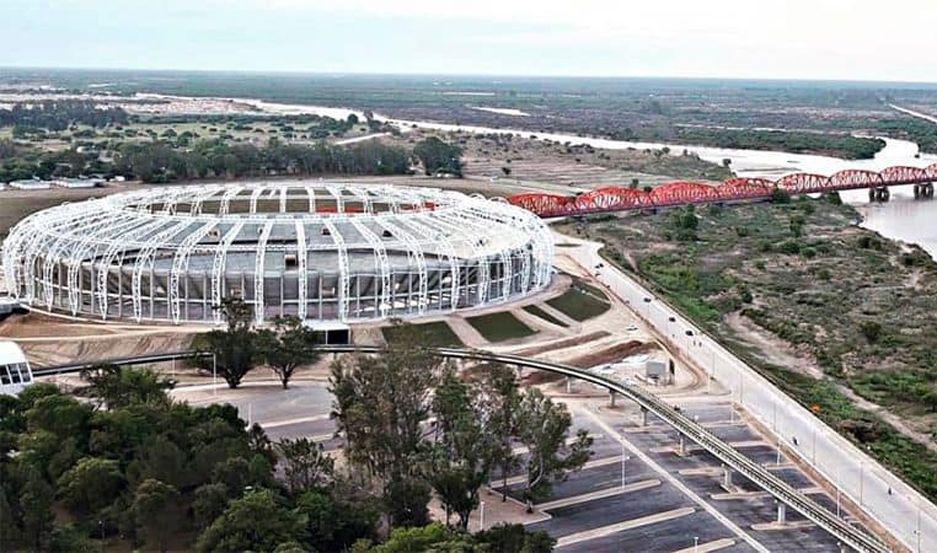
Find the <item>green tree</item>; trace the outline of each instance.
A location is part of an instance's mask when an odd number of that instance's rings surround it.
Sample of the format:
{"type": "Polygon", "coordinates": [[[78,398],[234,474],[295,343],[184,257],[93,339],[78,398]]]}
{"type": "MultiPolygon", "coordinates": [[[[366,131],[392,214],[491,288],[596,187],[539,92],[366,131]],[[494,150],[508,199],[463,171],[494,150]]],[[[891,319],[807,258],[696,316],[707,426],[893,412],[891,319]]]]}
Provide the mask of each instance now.
{"type": "Polygon", "coordinates": [[[520,403],[517,418],[519,422],[518,433],[518,440],[528,448],[528,455],[524,465],[526,475],[524,495],[529,512],[532,512],[534,501],[546,496],[550,490],[554,479],[565,477],[567,472],[581,468],[591,455],[592,438],[583,430],[578,431],[575,441],[567,447],[565,443],[571,424],[571,417],[563,404],[556,404],[542,393],[538,388],[527,389],[520,403]]]}
{"type": "Polygon", "coordinates": [[[392,503],[392,508],[410,521],[425,518],[425,502],[419,514],[413,506],[428,497],[428,491],[421,481],[429,446],[422,433],[431,410],[431,390],[440,373],[441,361],[424,348],[415,346],[407,339],[394,344],[386,354],[379,356],[357,356],[338,359],[332,366],[329,389],[333,396],[333,413],[339,430],[347,439],[346,457],[353,465],[364,468],[370,475],[379,478],[383,486],[385,499],[392,503]]]}
{"type": "Polygon", "coordinates": [[[200,486],[194,491],[194,497],[192,503],[192,510],[197,527],[202,529],[206,528],[217,518],[223,513],[229,500],[227,486],[221,483],[208,483],[200,486]]]}
{"type": "Polygon", "coordinates": [[[180,533],[183,519],[183,514],[179,506],[180,496],[179,492],[175,487],[154,479],[146,479],[135,490],[131,508],[132,516],[137,526],[150,546],[155,546],[161,551],[166,551],[168,538],[180,533]]]}
{"type": "Polygon", "coordinates": [[[475,534],[475,539],[478,544],[483,546],[487,545],[491,551],[496,551],[500,553],[547,553],[551,552],[557,541],[544,531],[528,532],[521,524],[501,524],[475,534]]]}
{"type": "Polygon", "coordinates": [[[482,409],[486,412],[488,421],[486,430],[490,438],[490,448],[488,453],[492,468],[497,468],[502,476],[502,501],[507,501],[507,480],[511,472],[519,466],[519,457],[513,451],[512,439],[517,429],[517,414],[521,397],[514,370],[501,364],[486,365],[488,376],[483,380],[482,409]]]}
{"type": "Polygon", "coordinates": [[[152,370],[129,367],[121,367],[105,364],[83,370],[81,374],[82,379],[88,381],[88,385],[81,390],[82,394],[97,399],[100,404],[111,410],[134,404],[146,404],[165,405],[170,401],[167,392],[173,388],[175,383],[160,376],[152,370]]]}
{"type": "Polygon", "coordinates": [[[57,487],[65,503],[81,516],[93,514],[112,504],[124,489],[125,481],[116,461],[102,458],[87,457],[82,459],[71,469],[64,473],[58,482],[57,487]]]}
{"type": "Polygon", "coordinates": [[[202,533],[197,542],[197,550],[206,552],[273,551],[279,544],[301,541],[306,520],[303,515],[286,507],[281,499],[269,490],[263,489],[249,492],[241,498],[231,502],[225,511],[202,533]]]}
{"type": "Polygon", "coordinates": [[[257,346],[257,334],[253,328],[253,310],[243,299],[236,297],[224,298],[219,306],[227,323],[225,330],[214,330],[200,334],[193,340],[193,346],[198,355],[198,362],[204,370],[216,370],[218,375],[222,376],[230,388],[236,388],[247,373],[252,370],[260,357],[257,346]]]}
{"type": "Polygon", "coordinates": [[[462,150],[457,146],[449,144],[436,137],[429,137],[417,143],[413,152],[423,165],[425,174],[432,175],[439,173],[446,173],[458,176],[462,176],[462,167],[461,162],[462,150]]]}
{"type": "Polygon", "coordinates": [[[280,457],[288,487],[291,493],[296,494],[306,490],[322,486],[332,479],[334,472],[334,459],[326,453],[323,446],[306,438],[284,439],[276,444],[276,450],[280,457]]]}
{"type": "Polygon", "coordinates": [[[454,370],[449,366],[437,387],[433,398],[433,411],[436,416],[436,425],[439,435],[430,479],[446,511],[446,524],[450,522],[450,515],[453,511],[458,515],[461,529],[467,529],[470,514],[479,504],[479,488],[488,479],[491,462],[491,452],[495,444],[482,426],[482,413],[478,410],[475,391],[458,378],[454,370]]]}
{"type": "Polygon", "coordinates": [[[281,382],[284,389],[288,389],[288,383],[296,369],[301,366],[315,363],[320,358],[315,348],[317,343],[316,333],[310,328],[304,325],[297,316],[276,317],[273,323],[273,329],[260,330],[258,337],[258,347],[265,362],[273,371],[281,382]]]}
{"type": "MultiPolygon", "coordinates": [[[[23,543],[30,549],[38,551],[47,550],[50,544],[54,527],[54,516],[52,510],[54,495],[52,488],[41,473],[36,468],[30,468],[19,498],[19,507],[22,519],[22,535],[23,543]]],[[[10,520],[6,519],[4,524],[10,524],[10,520]]]]}
{"type": "Polygon", "coordinates": [[[342,486],[334,487],[330,490],[320,489],[305,490],[296,500],[296,510],[306,517],[307,522],[306,533],[306,543],[316,551],[343,551],[360,539],[374,538],[379,514],[370,498],[355,498],[356,493],[342,486]]]}

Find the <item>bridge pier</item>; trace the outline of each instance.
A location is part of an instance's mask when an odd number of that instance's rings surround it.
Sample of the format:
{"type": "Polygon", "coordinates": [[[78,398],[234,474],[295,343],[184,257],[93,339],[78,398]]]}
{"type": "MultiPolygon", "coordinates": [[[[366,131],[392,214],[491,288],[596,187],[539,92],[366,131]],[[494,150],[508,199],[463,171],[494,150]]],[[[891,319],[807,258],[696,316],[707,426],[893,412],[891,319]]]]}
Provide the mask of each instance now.
{"type": "Polygon", "coordinates": [[[885,186],[877,186],[869,189],[869,202],[877,202],[884,203],[889,201],[890,197],[890,193],[889,189],[885,186]]]}
{"type": "Polygon", "coordinates": [[[932,199],[934,196],[934,183],[923,183],[921,184],[914,184],[914,199],[932,199]]]}
{"type": "Polygon", "coordinates": [[[645,428],[648,424],[648,412],[647,408],[643,407],[641,407],[641,426],[645,428]]]}
{"type": "Polygon", "coordinates": [[[609,390],[609,407],[611,408],[615,408],[616,406],[616,394],[613,390],[609,390]]]}
{"type": "Polygon", "coordinates": [[[724,480],[723,485],[724,489],[728,490],[732,490],[733,485],[733,481],[732,470],[729,466],[723,465],[724,473],[724,480]]]}
{"type": "Polygon", "coordinates": [[[679,436],[678,448],[677,451],[677,455],[682,457],[686,456],[686,452],[685,437],[682,433],[679,436]]]}
{"type": "Polygon", "coordinates": [[[777,524],[782,525],[786,524],[786,504],[779,501],[777,508],[777,524]]]}

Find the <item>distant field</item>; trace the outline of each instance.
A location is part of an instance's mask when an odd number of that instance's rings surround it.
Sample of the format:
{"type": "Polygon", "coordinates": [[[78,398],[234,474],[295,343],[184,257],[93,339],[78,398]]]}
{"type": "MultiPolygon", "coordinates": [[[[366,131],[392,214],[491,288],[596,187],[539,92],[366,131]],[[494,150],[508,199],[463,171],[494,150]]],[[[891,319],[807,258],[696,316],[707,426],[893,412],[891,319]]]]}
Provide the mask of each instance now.
{"type": "Polygon", "coordinates": [[[491,342],[497,342],[526,337],[534,334],[537,332],[524,324],[508,311],[501,312],[466,318],[467,322],[480,332],[485,339],[491,342]]]}

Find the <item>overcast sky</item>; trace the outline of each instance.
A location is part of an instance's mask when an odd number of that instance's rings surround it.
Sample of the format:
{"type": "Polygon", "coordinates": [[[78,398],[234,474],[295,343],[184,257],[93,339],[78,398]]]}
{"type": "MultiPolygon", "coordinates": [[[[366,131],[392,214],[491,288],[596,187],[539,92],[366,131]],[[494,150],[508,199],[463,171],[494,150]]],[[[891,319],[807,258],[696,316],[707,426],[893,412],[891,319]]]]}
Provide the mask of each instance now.
{"type": "Polygon", "coordinates": [[[0,0],[0,66],[237,70],[263,71],[488,74],[597,76],[667,76],[891,80],[937,82],[937,0],[643,0],[639,1],[561,0],[85,0],[0,0]]]}

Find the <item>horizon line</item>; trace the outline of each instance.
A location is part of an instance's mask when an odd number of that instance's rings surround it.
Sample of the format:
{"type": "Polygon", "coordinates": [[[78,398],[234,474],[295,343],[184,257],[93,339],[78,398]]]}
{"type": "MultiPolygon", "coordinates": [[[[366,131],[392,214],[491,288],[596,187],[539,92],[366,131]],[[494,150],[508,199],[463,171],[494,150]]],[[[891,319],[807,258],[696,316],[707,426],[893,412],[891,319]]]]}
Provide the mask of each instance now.
{"type": "Polygon", "coordinates": [[[857,78],[781,77],[697,76],[665,75],[586,75],[552,74],[427,72],[380,72],[358,71],[276,70],[250,69],[193,69],[171,68],[143,68],[123,67],[6,65],[0,64],[0,72],[7,70],[70,71],[88,72],[97,71],[158,73],[205,73],[209,74],[307,76],[362,77],[368,76],[381,77],[395,76],[400,77],[459,77],[525,79],[554,79],[655,80],[675,80],[698,81],[714,80],[748,82],[783,82],[918,85],[937,87],[937,81],[883,80],[879,79],[857,78]]]}

